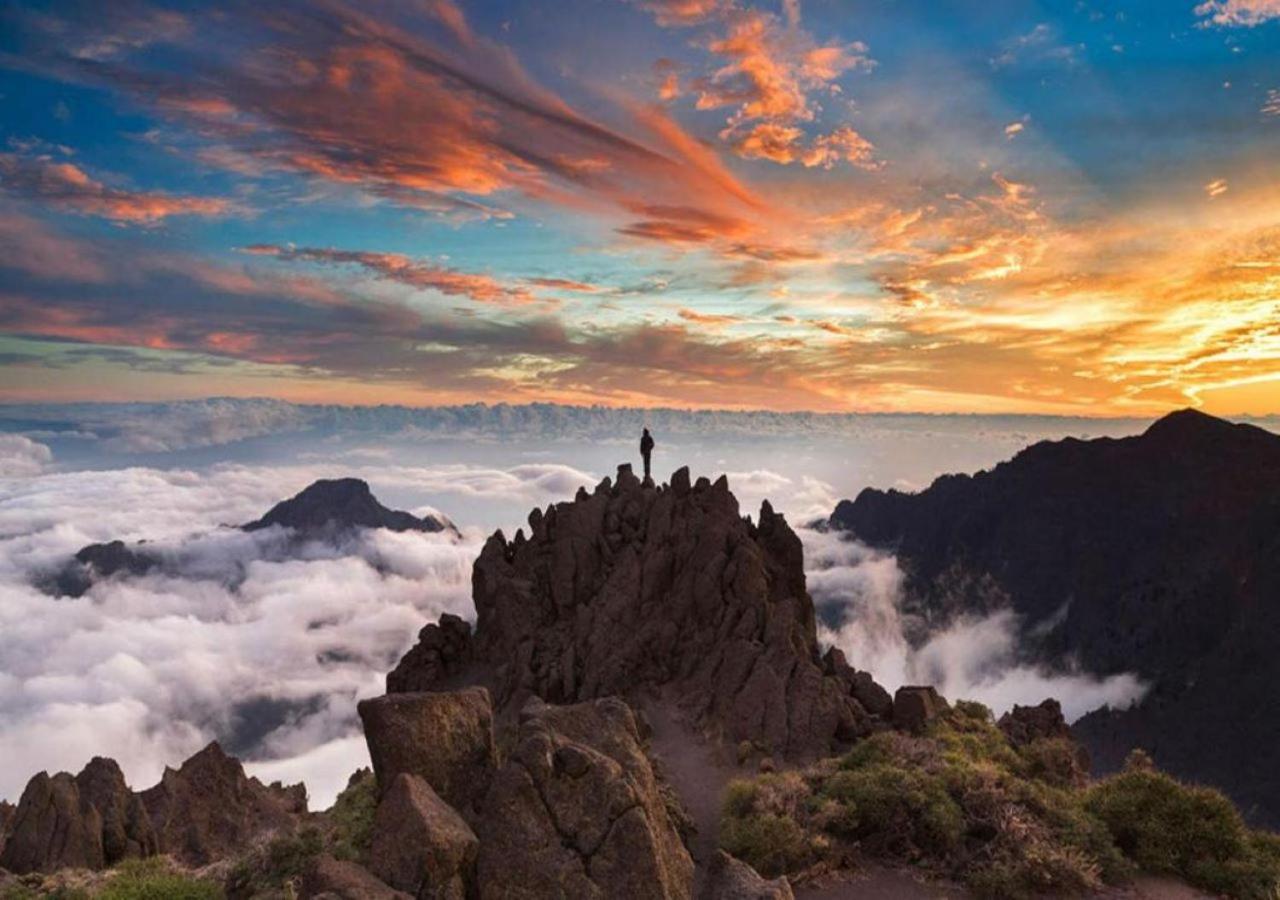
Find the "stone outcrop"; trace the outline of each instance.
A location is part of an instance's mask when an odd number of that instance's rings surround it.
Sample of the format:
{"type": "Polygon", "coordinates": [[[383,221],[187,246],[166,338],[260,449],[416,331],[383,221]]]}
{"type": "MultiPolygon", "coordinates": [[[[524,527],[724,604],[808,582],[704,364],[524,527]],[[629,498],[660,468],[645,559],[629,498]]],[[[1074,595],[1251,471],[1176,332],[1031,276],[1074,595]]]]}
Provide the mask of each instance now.
{"type": "Polygon", "coordinates": [[[63,868],[101,869],[104,865],[102,838],[102,816],[82,795],[74,777],[69,773],[61,772],[51,776],[41,771],[29,781],[18,804],[0,861],[0,867],[16,873],[53,872],[63,868]]]}
{"type": "Polygon", "coordinates": [[[274,834],[292,831],[306,811],[307,801],[305,787],[300,784],[288,787],[276,783],[269,786],[247,776],[240,762],[226,754],[215,741],[186,761],[178,769],[166,768],[159,784],[143,792],[141,797],[157,835],[161,849],[189,865],[199,866],[233,856],[274,834]]]}
{"type": "Polygon", "coordinates": [[[722,851],[717,851],[709,863],[707,877],[698,900],[794,900],[794,894],[789,883],[785,877],[769,880],[764,879],[749,865],[722,851]]]}
{"type": "Polygon", "coordinates": [[[755,524],[741,516],[726,479],[691,482],[687,468],[676,471],[668,487],[643,483],[624,465],[614,482],[606,478],[594,491],[530,514],[528,538],[521,529],[510,542],[500,531],[488,539],[473,569],[473,593],[478,616],[473,636],[454,622],[423,630],[422,640],[388,678],[388,690],[451,688],[461,672],[491,687],[500,713],[519,708],[530,696],[561,704],[660,688],[668,691],[697,723],[733,744],[747,740],[778,756],[795,759],[817,757],[867,731],[874,717],[855,696],[855,687],[884,710],[883,698],[854,673],[836,673],[819,658],[813,602],[806,591],[801,540],[766,501],[755,524]]]}
{"type": "Polygon", "coordinates": [[[1014,747],[1022,747],[1040,739],[1072,739],[1072,733],[1064,718],[1059,702],[1054,699],[1046,699],[1036,706],[1024,706],[1016,705],[999,719],[997,724],[1014,747]]]}
{"type": "Polygon", "coordinates": [[[932,686],[903,686],[896,691],[893,700],[893,724],[898,729],[915,733],[921,733],[930,722],[949,708],[947,703],[932,686]]]}
{"type": "Polygon", "coordinates": [[[458,616],[446,613],[442,615],[437,623],[429,623],[421,629],[416,643],[387,677],[387,691],[396,693],[438,690],[440,686],[463,674],[472,661],[472,632],[470,624],[458,616]]]}
{"type": "Polygon", "coordinates": [[[2,855],[7,838],[9,827],[16,813],[16,807],[7,801],[0,800],[0,853],[2,855]]]}
{"type": "Polygon", "coordinates": [[[449,804],[469,816],[486,794],[491,773],[496,764],[493,730],[493,715],[488,691],[483,688],[470,688],[462,691],[443,693],[409,693],[391,694],[363,701],[358,706],[380,794],[385,793],[399,774],[406,773],[420,777],[449,804]]]}
{"type": "Polygon", "coordinates": [[[422,777],[401,772],[395,776],[379,801],[374,820],[368,863],[371,872],[391,887],[407,892],[420,900],[465,900],[472,893],[478,846],[476,835],[458,813],[441,799],[422,777]]]}
{"type": "Polygon", "coordinates": [[[102,869],[129,857],[151,856],[158,852],[157,838],[139,797],[129,789],[116,761],[96,756],[76,777],[64,772],[55,774],[39,773],[28,782],[17,808],[2,803],[9,813],[0,808],[0,867],[19,873],[55,871],[64,868],[102,869]]]}
{"type": "Polygon", "coordinates": [[[1021,626],[1017,645],[1029,664],[1109,675],[1132,672],[1151,687],[1137,707],[1094,712],[1072,725],[1100,773],[1118,770],[1133,747],[1149,747],[1159,767],[1177,777],[1224,788],[1256,824],[1280,825],[1280,707],[1274,702],[1280,659],[1274,648],[1280,621],[1280,436],[1253,425],[1233,423],[1185,409],[1164,417],[1133,438],[1041,442],[985,472],[941,477],[919,494],[868,489],[837,507],[829,523],[874,546],[893,550],[905,575],[903,613],[922,626],[919,640],[961,616],[1011,609],[1021,626]]]}
{"type": "Polygon", "coordinates": [[[480,899],[561,897],[683,900],[693,895],[693,863],[669,814],[648,758],[642,749],[636,719],[625,702],[611,698],[556,708],[533,700],[522,715],[515,750],[493,782],[477,831],[480,841],[477,873],[480,899]]]}
{"type": "Polygon", "coordinates": [[[301,900],[414,900],[413,895],[391,888],[368,871],[354,862],[338,860],[326,854],[318,857],[308,866],[303,875],[300,893],[301,900]]]}
{"type": "Polygon", "coordinates": [[[394,531],[448,532],[457,534],[456,527],[444,517],[436,515],[418,517],[406,512],[387,508],[376,499],[365,481],[353,478],[318,480],[293,497],[277,504],[261,518],[241,526],[246,531],[253,531],[277,525],[311,534],[357,527],[388,529],[394,531]]]}
{"type": "Polygon", "coordinates": [[[103,858],[106,865],[110,866],[125,858],[137,858],[155,855],[159,850],[157,837],[140,797],[128,788],[122,771],[114,760],[95,756],[75,778],[81,797],[97,810],[101,818],[103,858]]]}

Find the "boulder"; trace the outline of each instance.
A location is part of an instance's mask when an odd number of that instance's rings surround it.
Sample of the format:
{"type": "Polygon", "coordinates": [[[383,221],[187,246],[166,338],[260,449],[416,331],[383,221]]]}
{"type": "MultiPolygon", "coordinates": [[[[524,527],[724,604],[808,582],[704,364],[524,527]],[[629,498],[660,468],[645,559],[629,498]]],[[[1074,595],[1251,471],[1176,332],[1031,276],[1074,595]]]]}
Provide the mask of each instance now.
{"type": "Polygon", "coordinates": [[[469,816],[487,790],[489,779],[496,762],[493,734],[493,714],[488,691],[482,687],[447,693],[396,693],[362,701],[358,707],[380,793],[386,792],[399,773],[421,776],[448,804],[469,816]]]}
{"type": "Polygon", "coordinates": [[[268,786],[246,775],[240,762],[226,754],[215,741],[184,762],[179,769],[166,768],[160,783],[140,794],[158,838],[160,849],[191,866],[201,866],[236,855],[275,834],[293,831],[306,811],[306,793],[303,784],[285,787],[277,783],[268,786]]]}
{"type": "Polygon", "coordinates": [[[129,790],[120,767],[114,760],[95,756],[75,778],[82,798],[99,812],[102,823],[102,845],[105,865],[111,866],[123,859],[153,856],[158,852],[158,839],[141,798],[129,790]]]}
{"type": "Polygon", "coordinates": [[[301,900],[412,900],[412,895],[391,888],[365,869],[354,862],[338,860],[326,854],[318,857],[309,865],[303,875],[300,893],[301,900]]]}
{"type": "Polygon", "coordinates": [[[19,874],[34,872],[51,872],[64,868],[102,869],[104,862],[101,816],[81,793],[74,777],[65,771],[50,776],[42,771],[28,781],[13,817],[8,838],[0,855],[0,868],[19,874]]]}
{"type": "Polygon", "coordinates": [[[1001,717],[997,724],[1012,744],[1016,747],[1024,746],[1038,739],[1051,738],[1060,738],[1071,739],[1071,731],[1065,720],[1059,702],[1051,698],[1043,701],[1037,706],[1015,706],[1001,717]]]}
{"type": "Polygon", "coordinates": [[[893,724],[896,729],[917,733],[923,731],[927,724],[949,708],[947,703],[932,686],[902,686],[896,692],[893,699],[893,724]]]}
{"type": "Polygon", "coordinates": [[[441,799],[422,777],[402,772],[393,777],[376,810],[368,859],[369,869],[386,884],[424,900],[465,900],[473,886],[478,847],[476,835],[458,813],[441,799]]]}
{"type": "Polygon", "coordinates": [[[769,880],[764,879],[749,865],[722,851],[717,851],[708,864],[708,871],[700,896],[700,900],[795,900],[790,884],[785,877],[769,880]]]}
{"type": "Polygon", "coordinates": [[[480,899],[565,897],[681,900],[693,896],[693,864],[667,808],[652,767],[641,746],[636,718],[622,700],[608,698],[564,707],[531,704],[523,715],[514,751],[492,783],[477,830],[480,840],[477,874],[480,899]]]}
{"type": "Polygon", "coordinates": [[[472,655],[472,632],[470,624],[456,615],[443,614],[438,623],[429,623],[419,632],[418,642],[402,659],[395,669],[387,675],[387,692],[392,693],[415,692],[437,689],[440,683],[459,674],[470,663],[472,655]]]}
{"type": "Polygon", "coordinates": [[[660,688],[704,729],[732,744],[747,740],[780,757],[794,760],[822,757],[870,728],[868,708],[852,693],[857,680],[844,682],[824,670],[817,643],[815,610],[806,589],[801,541],[782,516],[764,502],[756,523],[741,515],[726,478],[691,480],[687,468],[674,473],[670,487],[643,482],[622,465],[615,481],[605,478],[592,492],[530,513],[528,538],[522,530],[510,541],[499,531],[488,539],[473,569],[473,595],[478,617],[468,645],[455,622],[428,629],[388,679],[390,689],[436,690],[451,686],[458,669],[446,659],[445,649],[470,662],[470,680],[491,686],[497,715],[513,714],[532,696],[551,703],[569,703],[660,688]]]}

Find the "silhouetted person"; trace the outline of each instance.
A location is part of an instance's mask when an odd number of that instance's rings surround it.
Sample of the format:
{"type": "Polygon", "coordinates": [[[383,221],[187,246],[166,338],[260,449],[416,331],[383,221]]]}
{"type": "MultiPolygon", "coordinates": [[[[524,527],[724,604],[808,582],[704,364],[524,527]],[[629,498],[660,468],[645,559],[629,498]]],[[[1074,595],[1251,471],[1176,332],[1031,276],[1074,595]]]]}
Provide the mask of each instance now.
{"type": "Polygon", "coordinates": [[[644,471],[644,476],[647,481],[651,478],[651,457],[655,442],[648,429],[644,427],[640,445],[640,451],[643,459],[644,471]]]}

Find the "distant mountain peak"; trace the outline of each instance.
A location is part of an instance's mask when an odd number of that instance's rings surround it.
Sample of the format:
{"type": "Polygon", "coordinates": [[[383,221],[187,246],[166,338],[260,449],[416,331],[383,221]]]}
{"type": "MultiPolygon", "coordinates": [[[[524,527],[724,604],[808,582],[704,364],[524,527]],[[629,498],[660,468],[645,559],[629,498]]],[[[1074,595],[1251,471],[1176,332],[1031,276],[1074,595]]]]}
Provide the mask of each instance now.
{"type": "Polygon", "coordinates": [[[421,518],[404,511],[388,509],[375,498],[367,482],[358,478],[318,479],[295,496],[277,504],[260,519],[241,526],[244,531],[254,531],[277,525],[305,532],[350,527],[383,528],[395,531],[415,531],[430,532],[457,531],[452,523],[442,516],[432,514],[421,518]]]}

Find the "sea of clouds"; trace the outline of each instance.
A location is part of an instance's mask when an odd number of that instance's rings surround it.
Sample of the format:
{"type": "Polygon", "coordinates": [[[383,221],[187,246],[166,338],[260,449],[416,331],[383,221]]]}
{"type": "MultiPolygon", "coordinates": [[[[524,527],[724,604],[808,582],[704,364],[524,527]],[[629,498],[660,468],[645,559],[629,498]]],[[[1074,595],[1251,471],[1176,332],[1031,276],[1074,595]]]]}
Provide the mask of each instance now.
{"type": "MultiPolygon", "coordinates": [[[[470,568],[486,534],[497,526],[512,532],[532,507],[571,498],[579,486],[592,486],[627,452],[604,438],[544,446],[528,433],[518,440],[455,439],[446,444],[342,430],[274,446],[245,444],[299,425],[297,408],[267,402],[239,426],[227,421],[239,402],[179,406],[172,421],[157,425],[153,409],[23,409],[23,431],[0,434],[0,760],[0,798],[17,799],[31,773],[79,769],[93,754],[115,757],[136,789],[153,785],[162,773],[217,737],[264,780],[306,781],[314,808],[326,808],[354,769],[369,762],[355,712],[357,700],[382,693],[385,673],[412,644],[420,627],[447,611],[471,618],[470,568]],[[444,513],[461,527],[461,536],[361,531],[338,543],[297,543],[277,529],[248,533],[236,529],[319,477],[361,476],[390,507],[444,513]],[[144,576],[101,580],[81,598],[53,597],[39,587],[83,545],[114,539],[145,542],[163,564],[144,576]],[[121,458],[141,447],[162,456],[121,458]]],[[[912,647],[901,609],[901,575],[895,558],[821,531],[802,528],[811,594],[829,615],[820,636],[891,689],[905,683],[935,683],[946,696],[979,699],[997,710],[1056,696],[1072,719],[1100,705],[1127,705],[1144,691],[1134,677],[1046,671],[1019,661],[1016,620],[1008,613],[957,622],[912,647]]],[[[822,517],[865,482],[857,463],[860,446],[846,436],[831,449],[710,440],[701,445],[660,435],[660,451],[695,460],[695,474],[726,472],[746,514],[767,497],[796,524],[822,517]],[[848,482],[813,474],[849,472],[848,482]]],[[[911,462],[916,481],[947,470],[947,446],[997,459],[1008,453],[1010,428],[979,423],[992,437],[987,443],[949,423],[935,463],[911,462]]],[[[558,414],[543,410],[537,421],[554,421],[558,414]]],[[[880,429],[876,447],[890,445],[880,429]]]]}

